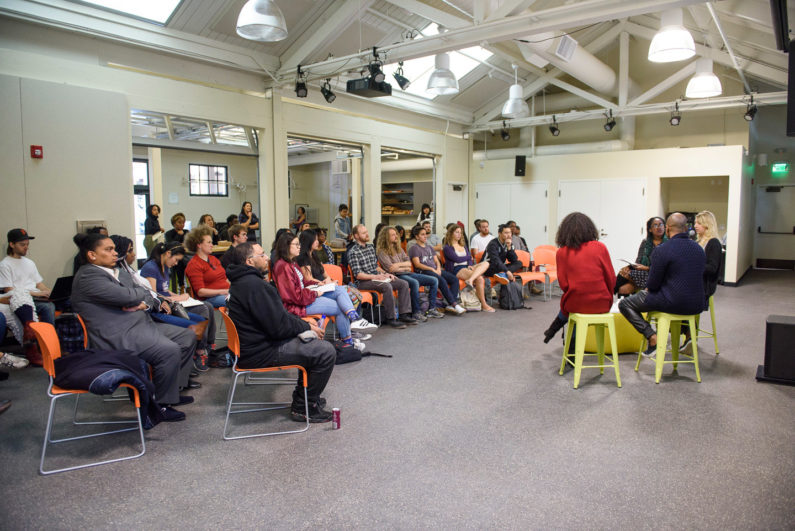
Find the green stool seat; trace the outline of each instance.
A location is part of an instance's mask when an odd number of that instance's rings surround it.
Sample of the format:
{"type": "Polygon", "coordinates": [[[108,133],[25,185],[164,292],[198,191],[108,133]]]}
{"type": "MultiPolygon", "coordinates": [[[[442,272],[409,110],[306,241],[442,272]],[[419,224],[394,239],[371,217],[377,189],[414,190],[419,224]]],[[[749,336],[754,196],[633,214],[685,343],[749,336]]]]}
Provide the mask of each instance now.
{"type": "Polygon", "coordinates": [[[591,314],[571,313],[569,318],[559,375],[563,375],[566,362],[574,366],[574,389],[578,388],[582,368],[600,368],[600,374],[604,374],[604,367],[613,367],[617,382],[617,386],[621,388],[621,383],[619,371],[615,325],[616,314],[612,313],[598,314],[591,314]],[[597,353],[586,353],[585,349],[588,327],[594,327],[597,345],[597,353]],[[613,355],[609,356],[610,364],[605,364],[605,350],[604,333],[606,327],[609,333],[613,355]],[[572,334],[576,326],[577,331],[574,360],[573,362],[568,355],[572,334]],[[598,356],[598,365],[583,365],[584,356],[598,356]]]}
{"type": "MultiPolygon", "coordinates": [[[[700,384],[701,380],[699,369],[697,342],[694,337],[692,343],[693,355],[689,356],[679,352],[679,348],[682,323],[688,323],[691,331],[696,331],[696,315],[680,315],[654,311],[647,314],[647,321],[657,321],[657,349],[655,355],[655,382],[659,384],[664,364],[673,364],[673,369],[676,373],[679,363],[692,363],[695,367],[696,379],[700,384]],[[671,345],[672,361],[665,360],[667,340],[669,332],[671,336],[671,345]],[[683,361],[679,359],[680,355],[687,359],[683,361]]],[[[644,337],[639,351],[635,371],[638,371],[644,348],[647,342],[644,337]]]]}

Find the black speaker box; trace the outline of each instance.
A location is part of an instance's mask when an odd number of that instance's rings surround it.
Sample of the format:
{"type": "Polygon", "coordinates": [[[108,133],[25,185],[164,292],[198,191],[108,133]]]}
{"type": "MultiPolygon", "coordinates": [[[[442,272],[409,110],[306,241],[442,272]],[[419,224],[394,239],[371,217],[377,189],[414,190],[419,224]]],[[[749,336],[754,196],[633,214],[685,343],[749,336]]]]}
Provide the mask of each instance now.
{"type": "Polygon", "coordinates": [[[525,176],[526,170],[526,157],[521,155],[515,157],[515,176],[525,176]]]}
{"type": "Polygon", "coordinates": [[[764,366],[759,366],[756,379],[795,385],[795,316],[769,315],[766,321],[766,334],[764,366]]]}

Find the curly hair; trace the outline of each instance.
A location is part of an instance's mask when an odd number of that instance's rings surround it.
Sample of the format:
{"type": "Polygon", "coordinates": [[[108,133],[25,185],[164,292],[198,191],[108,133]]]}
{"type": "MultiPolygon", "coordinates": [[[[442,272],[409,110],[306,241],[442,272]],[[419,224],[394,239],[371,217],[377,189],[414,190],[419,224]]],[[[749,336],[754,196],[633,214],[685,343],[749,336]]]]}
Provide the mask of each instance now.
{"type": "Polygon", "coordinates": [[[379,233],[376,243],[376,253],[385,253],[391,256],[397,255],[400,251],[399,245],[396,241],[394,244],[389,241],[391,231],[397,232],[395,227],[387,225],[383,227],[379,233]]]}
{"type": "Polygon", "coordinates": [[[577,249],[582,245],[590,241],[596,241],[600,238],[595,225],[591,219],[586,215],[580,212],[574,212],[567,215],[562,221],[558,229],[556,236],[556,244],[560,247],[568,247],[572,249],[577,249]]]}
{"type": "Polygon", "coordinates": [[[198,245],[201,244],[205,236],[212,236],[212,229],[206,225],[199,225],[190,231],[190,233],[184,238],[184,243],[187,250],[194,253],[197,252],[198,245]]]}

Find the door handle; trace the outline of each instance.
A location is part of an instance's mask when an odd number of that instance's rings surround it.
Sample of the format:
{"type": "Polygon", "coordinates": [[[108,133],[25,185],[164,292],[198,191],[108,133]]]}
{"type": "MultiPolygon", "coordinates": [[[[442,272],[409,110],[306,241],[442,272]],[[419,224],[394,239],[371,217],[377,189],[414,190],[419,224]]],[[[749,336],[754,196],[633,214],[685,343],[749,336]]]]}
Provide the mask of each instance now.
{"type": "Polygon", "coordinates": [[[605,233],[603,229],[600,233],[600,237],[606,237],[609,235],[605,233]]]}

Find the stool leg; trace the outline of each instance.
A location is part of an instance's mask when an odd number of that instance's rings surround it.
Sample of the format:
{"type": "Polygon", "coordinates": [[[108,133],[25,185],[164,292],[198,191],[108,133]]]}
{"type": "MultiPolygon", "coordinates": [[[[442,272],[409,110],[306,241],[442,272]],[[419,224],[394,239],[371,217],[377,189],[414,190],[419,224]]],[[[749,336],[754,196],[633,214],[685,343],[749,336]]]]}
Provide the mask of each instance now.
{"type": "MultiPolygon", "coordinates": [[[[681,321],[672,321],[670,327],[671,333],[672,356],[673,362],[673,372],[676,373],[678,369],[679,349],[681,330],[681,321]]],[[[691,330],[692,342],[696,341],[696,337],[697,333],[694,335],[691,330]]]]}
{"type": "Polygon", "coordinates": [[[660,317],[657,322],[658,326],[657,331],[657,345],[655,357],[656,366],[655,367],[655,383],[659,383],[662,373],[666,351],[666,347],[670,325],[670,321],[664,317],[660,317]]]}
{"type": "Polygon", "coordinates": [[[615,327],[613,321],[609,321],[607,326],[610,338],[612,351],[612,360],[618,387],[621,388],[621,383],[619,371],[617,345],[615,327]]]}
{"type": "Polygon", "coordinates": [[[596,340],[597,345],[598,363],[600,366],[600,374],[604,374],[604,358],[605,352],[604,329],[604,325],[600,324],[594,324],[594,329],[596,340]]]}
{"type": "Polygon", "coordinates": [[[587,326],[583,331],[577,330],[576,339],[574,377],[574,389],[578,388],[582,368],[585,346],[587,335],[587,326]]]}
{"type": "Polygon", "coordinates": [[[717,338],[716,326],[716,322],[714,308],[714,296],[710,296],[709,301],[709,307],[711,320],[712,330],[712,335],[714,340],[715,348],[715,354],[718,355],[719,353],[717,338]]]}
{"type": "Polygon", "coordinates": [[[643,337],[641,341],[636,362],[635,369],[634,367],[635,372],[638,372],[640,363],[642,358],[642,352],[644,351],[646,344],[647,346],[647,341],[645,337],[643,337]]]}
{"type": "MultiPolygon", "coordinates": [[[[698,353],[697,342],[692,342],[693,350],[693,358],[697,380],[697,382],[701,382],[698,358],[698,353]]],[[[691,317],[689,321],[691,327],[694,326],[694,319],[691,317]]],[[[713,330],[714,333],[714,327],[713,330]]]]}
{"type": "Polygon", "coordinates": [[[574,325],[574,322],[570,319],[567,326],[566,331],[566,335],[562,357],[561,365],[559,375],[563,375],[566,362],[567,362],[567,354],[569,351],[570,343],[574,325]]]}

